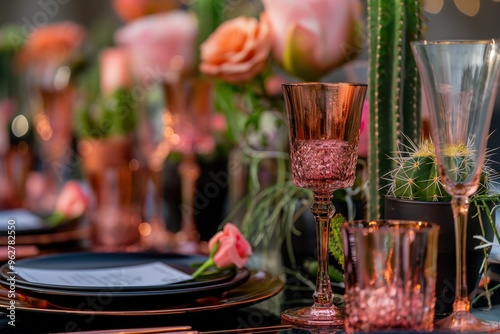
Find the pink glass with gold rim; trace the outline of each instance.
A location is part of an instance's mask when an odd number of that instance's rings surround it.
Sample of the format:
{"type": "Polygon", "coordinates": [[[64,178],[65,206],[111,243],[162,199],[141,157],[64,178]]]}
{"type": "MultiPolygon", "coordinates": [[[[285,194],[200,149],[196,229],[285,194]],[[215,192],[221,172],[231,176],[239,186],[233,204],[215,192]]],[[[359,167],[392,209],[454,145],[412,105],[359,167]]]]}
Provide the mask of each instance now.
{"type": "Polygon", "coordinates": [[[361,117],[363,104],[367,88],[367,84],[347,83],[289,83],[282,85],[288,122],[293,179],[296,186],[311,189],[314,194],[314,201],[311,210],[315,218],[318,259],[318,268],[316,288],[313,294],[314,305],[308,307],[285,310],[282,314],[282,321],[301,327],[321,327],[344,328],[345,311],[333,305],[333,297],[328,270],[328,258],[329,222],[335,211],[332,201],[333,191],[352,186],[355,179],[361,117]]]}

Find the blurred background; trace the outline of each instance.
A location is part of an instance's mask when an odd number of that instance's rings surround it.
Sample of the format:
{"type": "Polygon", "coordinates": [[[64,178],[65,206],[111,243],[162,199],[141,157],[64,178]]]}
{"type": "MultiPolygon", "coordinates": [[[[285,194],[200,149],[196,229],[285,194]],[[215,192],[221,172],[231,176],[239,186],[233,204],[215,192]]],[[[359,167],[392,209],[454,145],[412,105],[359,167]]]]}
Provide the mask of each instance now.
{"type": "MultiPolygon", "coordinates": [[[[161,206],[167,221],[173,231],[180,231],[183,220],[193,216],[192,210],[196,209],[195,218],[214,223],[210,225],[191,222],[197,225],[198,239],[207,240],[228,213],[228,208],[236,202],[227,197],[241,198],[241,194],[231,194],[230,192],[245,192],[240,188],[228,189],[228,176],[234,176],[234,171],[228,171],[228,160],[231,161],[229,139],[225,132],[211,141],[206,142],[190,154],[169,151],[167,162],[159,168],[152,166],[153,156],[146,159],[153,174],[152,185],[138,179],[133,181],[151,188],[143,190],[147,194],[153,194],[147,211],[158,217],[162,215],[151,208],[161,206]],[[208,196],[215,175],[222,172],[225,177],[217,179],[217,196],[208,196]],[[202,197],[186,198],[183,189],[197,187],[202,197]],[[188,208],[182,204],[195,201],[195,208],[188,208]],[[203,145],[207,146],[211,154],[205,154],[203,145]],[[190,180],[186,179],[186,175],[196,175],[190,180]],[[161,204],[156,203],[160,197],[161,204]]],[[[79,50],[84,58],[91,58],[96,64],[98,49],[112,45],[115,32],[127,23],[118,15],[111,0],[18,0],[1,2],[0,21],[2,25],[14,24],[21,29],[12,34],[0,35],[0,40],[8,44],[25,42],[26,37],[37,27],[57,22],[72,21],[85,27],[89,41],[79,50]]],[[[481,39],[500,38],[500,26],[497,21],[500,14],[500,1],[490,0],[428,0],[425,8],[426,38],[431,40],[446,39],[481,39]]],[[[220,0],[226,9],[225,19],[242,15],[257,16],[264,6],[259,0],[220,0]]],[[[56,198],[49,196],[45,186],[34,180],[29,186],[34,192],[31,205],[38,206],[39,211],[50,211],[56,198]]],[[[493,152],[492,161],[499,161],[494,152],[500,145],[500,95],[498,95],[490,131],[491,135],[488,145],[493,152]]],[[[261,118],[259,122],[266,122],[260,137],[254,140],[256,151],[263,140],[268,144],[284,138],[274,138],[273,127],[278,118],[271,114],[261,118]]],[[[65,179],[82,179],[81,171],[73,166],[70,156],[58,172],[65,179]]],[[[55,146],[48,145],[45,152],[35,157],[35,169],[43,169],[43,157],[57,154],[55,146]]],[[[346,70],[340,66],[324,78],[325,81],[346,80],[346,70]]],[[[367,60],[366,34],[355,42],[361,49],[356,61],[367,60]]],[[[90,186],[103,192],[108,188],[97,172],[95,177],[90,178],[90,186]]],[[[151,106],[161,106],[161,91],[150,91],[147,103],[151,106]]],[[[21,109],[31,110],[35,107],[30,96],[20,98],[21,109]]],[[[97,87],[91,79],[82,85],[90,95],[97,87]]],[[[197,0],[179,0],[184,10],[194,4],[197,0]]],[[[260,181],[271,182],[276,175],[259,174],[260,181]]],[[[209,119],[206,123],[215,129],[220,120],[209,119]]],[[[114,149],[108,152],[104,147],[101,152],[105,157],[118,151],[114,149]]],[[[199,129],[184,129],[184,133],[199,133],[204,132],[199,129]]],[[[146,235],[152,235],[149,224],[141,231],[146,235]]],[[[78,149],[74,138],[72,144],[73,156],[78,149]]],[[[161,143],[154,143],[157,154],[162,148],[161,143]]],[[[500,164],[494,163],[490,166],[500,172],[500,164]]],[[[137,160],[137,166],[128,166],[134,171],[142,166],[137,160]]],[[[244,174],[240,180],[230,180],[235,184],[243,182],[244,174]]],[[[116,104],[126,99],[125,95],[117,99],[116,104]]],[[[2,149],[2,138],[0,138],[0,154],[2,149]]],[[[284,147],[271,147],[278,151],[284,147]]],[[[82,118],[76,122],[83,125],[82,118]]],[[[0,113],[6,113],[5,109],[0,109],[0,113]]],[[[147,221],[155,221],[150,216],[147,221]]],[[[367,1],[361,1],[365,7],[367,1]]],[[[120,126],[129,126],[124,122],[120,126]]],[[[9,181],[0,179],[0,183],[9,181]]],[[[157,121],[162,116],[157,114],[157,121]]],[[[100,213],[106,217],[111,215],[100,213]]],[[[76,71],[80,70],[77,63],[76,71]]],[[[63,72],[56,74],[64,76],[63,72]]]]}
{"type": "MultiPolygon", "coordinates": [[[[112,38],[112,32],[124,23],[113,9],[111,0],[40,0],[36,1],[26,0],[2,1],[0,15],[0,22],[7,24],[11,23],[22,25],[25,33],[29,33],[35,26],[57,21],[70,20],[80,23],[98,35],[97,31],[101,32],[102,39],[112,38]]],[[[425,12],[427,28],[426,37],[431,40],[444,39],[479,39],[500,38],[500,26],[497,21],[500,14],[500,0],[427,0],[425,7],[425,12]]],[[[229,16],[236,16],[242,13],[257,13],[262,7],[260,0],[228,0],[231,4],[232,12],[229,16]]],[[[494,148],[500,146],[500,131],[495,131],[500,125],[500,97],[498,96],[491,130],[492,134],[489,143],[489,147],[494,148]]],[[[342,69],[332,74],[332,80],[343,77],[342,69]]],[[[362,60],[367,58],[366,45],[357,59],[362,60]]],[[[187,6],[194,0],[181,0],[187,6]]],[[[495,169],[500,170],[500,166],[494,166],[495,169]]]]}

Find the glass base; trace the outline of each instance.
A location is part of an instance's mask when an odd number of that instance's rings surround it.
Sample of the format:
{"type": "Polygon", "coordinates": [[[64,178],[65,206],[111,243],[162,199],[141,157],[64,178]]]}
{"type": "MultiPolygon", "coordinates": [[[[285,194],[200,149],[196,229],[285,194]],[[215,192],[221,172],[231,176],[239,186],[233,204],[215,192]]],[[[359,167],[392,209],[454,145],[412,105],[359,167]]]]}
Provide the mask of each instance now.
{"type": "Polygon", "coordinates": [[[459,332],[479,333],[496,332],[500,331],[500,323],[498,322],[481,320],[472,315],[471,313],[463,311],[458,312],[454,312],[445,318],[441,319],[436,322],[434,327],[436,331],[459,332]]]}
{"type": "Polygon", "coordinates": [[[343,329],[345,326],[345,319],[346,317],[345,310],[335,306],[325,307],[318,307],[314,306],[306,307],[294,308],[283,311],[281,315],[282,322],[293,325],[293,326],[302,328],[313,327],[317,327],[337,329],[343,329]]]}

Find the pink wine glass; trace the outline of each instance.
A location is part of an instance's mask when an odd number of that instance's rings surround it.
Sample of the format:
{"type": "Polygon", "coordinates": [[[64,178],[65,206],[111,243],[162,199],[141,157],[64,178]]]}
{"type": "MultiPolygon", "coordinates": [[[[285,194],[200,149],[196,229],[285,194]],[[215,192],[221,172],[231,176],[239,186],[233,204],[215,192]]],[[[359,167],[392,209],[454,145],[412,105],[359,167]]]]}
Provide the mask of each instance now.
{"type": "Polygon", "coordinates": [[[328,248],[330,221],[335,211],[332,201],[333,190],[351,187],[354,183],[356,172],[357,154],[362,110],[367,88],[367,84],[345,83],[290,83],[282,85],[288,121],[293,180],[296,186],[311,189],[314,194],[314,202],[311,208],[316,223],[318,268],[316,286],[313,296],[314,302],[313,306],[286,310],[282,314],[282,321],[300,326],[344,328],[345,311],[333,304],[334,295],[332,291],[328,269],[328,248]]]}

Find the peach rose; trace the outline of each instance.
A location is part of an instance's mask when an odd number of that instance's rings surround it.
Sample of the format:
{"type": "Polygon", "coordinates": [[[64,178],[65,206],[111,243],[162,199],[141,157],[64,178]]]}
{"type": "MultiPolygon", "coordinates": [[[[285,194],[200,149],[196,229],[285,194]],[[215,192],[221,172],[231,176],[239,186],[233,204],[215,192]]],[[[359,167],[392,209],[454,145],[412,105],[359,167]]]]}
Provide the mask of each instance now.
{"type": "Polygon", "coordinates": [[[231,83],[242,83],[250,80],[263,71],[266,65],[271,49],[272,43],[270,25],[266,16],[262,14],[260,22],[254,18],[239,17],[222,23],[206,41],[201,46],[201,58],[200,71],[205,74],[212,77],[216,77],[231,83]]]}
{"type": "Polygon", "coordinates": [[[159,81],[176,81],[179,75],[190,72],[195,68],[197,33],[198,35],[198,25],[195,16],[183,10],[175,10],[167,13],[157,14],[144,17],[127,24],[116,32],[114,38],[116,43],[127,48],[131,56],[132,71],[138,80],[143,84],[147,86],[159,81]]]}
{"type": "Polygon", "coordinates": [[[131,21],[143,16],[145,16],[162,12],[166,12],[180,7],[178,0],[113,0],[113,7],[115,11],[118,15],[123,21],[131,21]]]}
{"type": "Polygon", "coordinates": [[[81,48],[84,42],[86,35],[86,31],[84,27],[71,21],[65,21],[63,22],[50,24],[36,28],[29,36],[20,54],[20,64],[26,66],[33,62],[51,63],[60,64],[68,62],[78,56],[78,52],[81,48]]]}
{"type": "Polygon", "coordinates": [[[108,48],[101,51],[99,59],[100,61],[100,80],[101,92],[105,95],[109,95],[119,88],[130,88],[132,81],[129,65],[129,56],[127,51],[123,48],[116,47],[114,48],[108,48]]]}
{"type": "Polygon", "coordinates": [[[222,268],[235,264],[238,268],[242,268],[246,263],[248,259],[252,254],[252,250],[250,245],[235,225],[231,223],[227,223],[224,227],[223,230],[215,234],[209,241],[209,249],[211,249],[218,243],[219,245],[213,259],[215,264],[218,268],[222,268]]]}

